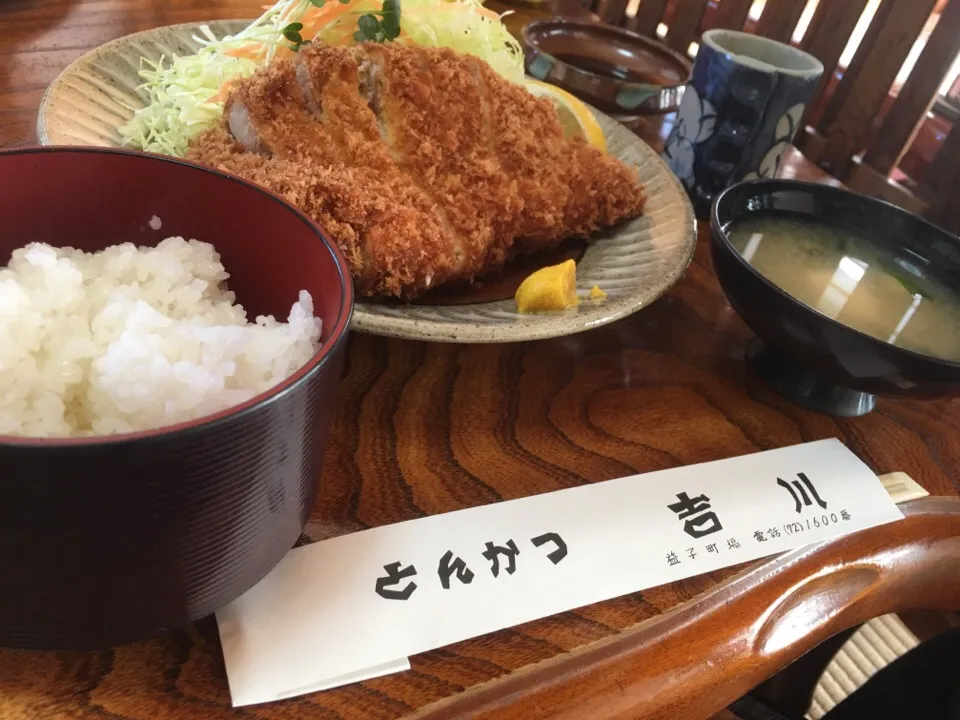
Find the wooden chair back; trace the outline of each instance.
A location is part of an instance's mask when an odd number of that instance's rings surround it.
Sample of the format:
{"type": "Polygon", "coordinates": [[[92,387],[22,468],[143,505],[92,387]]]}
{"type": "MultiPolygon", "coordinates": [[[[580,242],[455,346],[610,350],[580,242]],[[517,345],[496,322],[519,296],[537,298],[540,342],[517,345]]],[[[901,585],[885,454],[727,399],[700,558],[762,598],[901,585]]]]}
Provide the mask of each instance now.
{"type": "Polygon", "coordinates": [[[892,180],[890,175],[908,152],[960,50],[960,0],[765,0],[759,19],[750,17],[754,0],[639,0],[596,0],[593,10],[605,21],[653,37],[666,30],[662,40],[675,49],[686,53],[704,30],[715,28],[744,30],[799,46],[821,60],[827,68],[815,101],[808,112],[806,129],[796,141],[802,151],[819,166],[855,190],[887,199],[922,215],[960,234],[960,130],[951,130],[935,158],[910,187],[892,180]],[[897,89],[894,84],[909,54],[936,14],[938,18],[906,81],[897,89]],[[840,67],[841,56],[868,7],[874,14],[848,67],[840,67]],[[807,27],[798,43],[792,40],[806,11],[807,27]]]}

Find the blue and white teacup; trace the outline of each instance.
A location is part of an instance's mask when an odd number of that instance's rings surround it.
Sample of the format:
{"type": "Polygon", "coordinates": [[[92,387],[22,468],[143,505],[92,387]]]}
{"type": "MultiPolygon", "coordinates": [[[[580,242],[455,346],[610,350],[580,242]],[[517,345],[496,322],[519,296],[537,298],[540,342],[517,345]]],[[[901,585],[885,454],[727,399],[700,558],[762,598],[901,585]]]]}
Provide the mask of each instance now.
{"type": "Polygon", "coordinates": [[[822,63],[810,54],[764,37],[728,30],[710,30],[703,34],[699,51],[678,112],[677,120],[667,141],[662,157],[685,186],[699,216],[706,215],[715,196],[727,187],[743,180],[774,177],[779,170],[783,154],[794,139],[824,70],[822,63]]]}

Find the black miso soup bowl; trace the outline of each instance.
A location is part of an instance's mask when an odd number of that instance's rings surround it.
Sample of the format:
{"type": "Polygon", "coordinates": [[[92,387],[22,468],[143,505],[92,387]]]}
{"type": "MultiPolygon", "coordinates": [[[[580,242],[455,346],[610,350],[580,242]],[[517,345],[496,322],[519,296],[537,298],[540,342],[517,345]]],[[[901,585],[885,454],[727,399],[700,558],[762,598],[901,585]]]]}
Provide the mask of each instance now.
{"type": "Polygon", "coordinates": [[[0,152],[0,267],[8,264],[12,250],[33,241],[94,251],[124,241],[151,246],[172,235],[213,243],[231,277],[228,283],[251,317],[267,313],[285,319],[301,288],[312,292],[316,315],[323,320],[322,348],[288,380],[243,404],[192,422],[134,434],[70,439],[0,438],[0,645],[33,648],[93,649],[151,637],[208,615],[245,592],[270,571],[298,539],[314,503],[343,360],[353,300],[349,272],[339,251],[307,217],[268,192],[226,175],[175,160],[124,151],[83,148],[46,148],[0,152]],[[154,215],[163,222],[159,231],[150,226],[154,215]]]}
{"type": "Polygon", "coordinates": [[[733,185],[716,198],[711,214],[712,257],[718,279],[732,306],[761,339],[748,350],[749,364],[763,379],[791,401],[817,411],[838,416],[860,416],[873,410],[877,394],[926,399],[960,394],[960,363],[943,360],[898,347],[860,332],[830,318],[787,294],[755,270],[731,244],[726,231],[732,224],[757,215],[781,214],[800,219],[806,218],[855,231],[895,258],[960,292],[960,239],[889,203],[831,186],[787,180],[760,180],[733,185]]]}

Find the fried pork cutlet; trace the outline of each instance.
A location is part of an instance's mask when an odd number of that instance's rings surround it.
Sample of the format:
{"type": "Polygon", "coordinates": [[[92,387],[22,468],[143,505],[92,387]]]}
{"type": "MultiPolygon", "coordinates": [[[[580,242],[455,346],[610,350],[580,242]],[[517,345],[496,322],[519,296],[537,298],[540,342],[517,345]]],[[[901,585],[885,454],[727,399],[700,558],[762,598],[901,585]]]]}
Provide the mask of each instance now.
{"type": "Polygon", "coordinates": [[[502,267],[512,256],[553,248],[568,236],[583,236],[641,214],[645,196],[633,170],[578,139],[566,140],[552,104],[499,76],[484,61],[449,50],[385,43],[343,48],[314,45],[300,52],[295,61],[279,61],[232,87],[221,126],[202,135],[190,148],[189,158],[239,175],[280,194],[315,219],[345,252],[359,294],[411,297],[439,284],[471,280],[502,267]]]}

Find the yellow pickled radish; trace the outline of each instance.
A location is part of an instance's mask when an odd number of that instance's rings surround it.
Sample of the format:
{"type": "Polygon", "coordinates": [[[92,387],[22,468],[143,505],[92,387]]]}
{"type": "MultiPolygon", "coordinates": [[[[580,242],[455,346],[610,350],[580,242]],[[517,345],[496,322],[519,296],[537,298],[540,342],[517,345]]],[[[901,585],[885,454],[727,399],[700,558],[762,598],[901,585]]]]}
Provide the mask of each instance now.
{"type": "Polygon", "coordinates": [[[595,284],[591,289],[590,294],[590,299],[593,301],[599,301],[605,299],[608,294],[595,284]]]}
{"type": "Polygon", "coordinates": [[[578,306],[578,299],[576,293],[576,262],[571,259],[560,264],[543,268],[533,273],[522,282],[515,295],[518,312],[525,313],[560,311],[578,306]]]}

